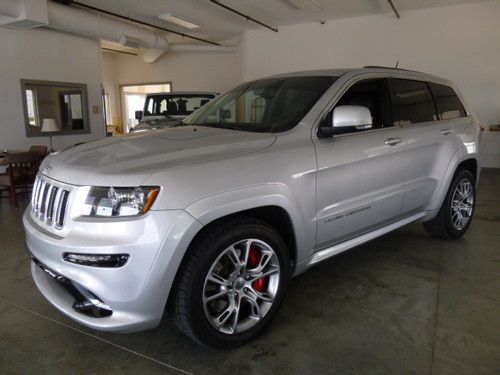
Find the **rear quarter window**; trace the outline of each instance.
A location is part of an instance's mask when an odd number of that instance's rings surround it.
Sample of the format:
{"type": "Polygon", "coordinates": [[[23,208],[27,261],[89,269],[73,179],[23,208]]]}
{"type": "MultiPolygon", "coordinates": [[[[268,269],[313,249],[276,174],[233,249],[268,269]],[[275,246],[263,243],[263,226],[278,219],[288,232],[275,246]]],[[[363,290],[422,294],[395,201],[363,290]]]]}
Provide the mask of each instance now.
{"type": "Polygon", "coordinates": [[[451,87],[434,83],[430,83],[429,85],[436,104],[437,112],[439,120],[448,120],[457,118],[466,117],[466,112],[459,98],[455,92],[451,87]]]}

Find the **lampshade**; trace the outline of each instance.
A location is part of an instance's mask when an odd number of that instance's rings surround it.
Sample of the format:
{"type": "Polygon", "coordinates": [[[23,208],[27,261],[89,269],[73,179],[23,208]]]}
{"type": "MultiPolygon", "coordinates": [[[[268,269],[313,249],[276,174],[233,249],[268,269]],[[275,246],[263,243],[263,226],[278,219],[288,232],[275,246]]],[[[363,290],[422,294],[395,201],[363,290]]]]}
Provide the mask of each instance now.
{"type": "Polygon", "coordinates": [[[41,129],[41,132],[56,132],[60,131],[60,129],[55,119],[48,118],[44,118],[43,121],[41,129]]]}

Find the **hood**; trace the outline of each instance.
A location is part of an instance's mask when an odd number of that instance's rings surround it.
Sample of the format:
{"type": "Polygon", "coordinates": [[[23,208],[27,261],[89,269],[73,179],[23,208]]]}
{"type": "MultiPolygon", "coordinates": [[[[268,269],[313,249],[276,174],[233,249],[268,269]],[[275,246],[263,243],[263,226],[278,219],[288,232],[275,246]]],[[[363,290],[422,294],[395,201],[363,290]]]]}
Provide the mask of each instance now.
{"type": "Polygon", "coordinates": [[[146,119],[142,121],[133,128],[133,131],[145,130],[149,130],[158,128],[169,127],[174,125],[180,122],[186,116],[177,116],[175,117],[165,117],[146,119]]]}
{"type": "Polygon", "coordinates": [[[126,136],[108,138],[103,140],[80,145],[50,156],[46,158],[40,169],[44,174],[51,178],[74,185],[127,186],[138,186],[153,173],[204,161],[235,156],[254,152],[269,147],[276,139],[275,135],[267,133],[255,133],[213,128],[201,126],[183,126],[144,132],[132,133],[126,136]]]}

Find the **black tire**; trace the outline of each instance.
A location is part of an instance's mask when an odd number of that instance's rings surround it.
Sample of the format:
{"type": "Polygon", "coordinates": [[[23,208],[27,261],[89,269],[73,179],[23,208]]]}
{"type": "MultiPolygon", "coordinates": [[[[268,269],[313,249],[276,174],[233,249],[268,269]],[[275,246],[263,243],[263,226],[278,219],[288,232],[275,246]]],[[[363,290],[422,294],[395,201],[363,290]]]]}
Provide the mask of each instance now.
{"type": "Polygon", "coordinates": [[[444,201],[437,216],[433,220],[423,223],[424,229],[434,237],[444,239],[456,239],[462,236],[468,229],[472,221],[475,208],[475,180],[473,175],[469,170],[463,169],[458,169],[451,183],[444,201]],[[468,180],[472,188],[472,198],[473,196],[472,210],[469,219],[463,228],[458,229],[453,225],[451,212],[451,208],[454,191],[459,183],[465,179],[468,180]]]}
{"type": "Polygon", "coordinates": [[[290,278],[291,264],[286,245],[281,236],[271,227],[262,221],[243,216],[219,222],[207,227],[195,241],[192,245],[181,266],[174,289],[175,293],[172,302],[174,321],[178,328],[189,337],[202,344],[223,349],[238,347],[250,341],[259,335],[273,319],[281,304],[290,278]],[[280,274],[277,292],[272,306],[256,325],[247,331],[233,334],[228,334],[220,332],[211,325],[205,314],[202,298],[205,279],[212,265],[218,257],[227,247],[236,242],[248,238],[252,238],[264,241],[272,247],[278,259],[280,268],[280,274]]]}

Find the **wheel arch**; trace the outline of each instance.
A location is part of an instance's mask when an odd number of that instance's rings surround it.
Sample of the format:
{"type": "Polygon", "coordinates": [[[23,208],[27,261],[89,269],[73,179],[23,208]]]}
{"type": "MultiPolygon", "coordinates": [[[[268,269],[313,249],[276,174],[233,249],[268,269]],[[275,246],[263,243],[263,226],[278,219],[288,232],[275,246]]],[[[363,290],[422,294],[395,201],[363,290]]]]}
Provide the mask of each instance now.
{"type": "Polygon", "coordinates": [[[480,170],[480,164],[476,155],[469,154],[463,155],[458,149],[451,159],[448,168],[444,174],[442,181],[427,209],[428,213],[421,221],[427,221],[433,219],[437,214],[443,203],[451,183],[454,177],[459,169],[468,169],[473,175],[477,186],[480,170]]]}

